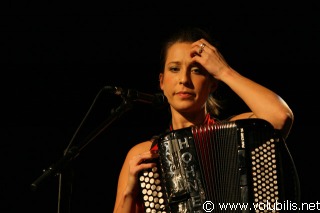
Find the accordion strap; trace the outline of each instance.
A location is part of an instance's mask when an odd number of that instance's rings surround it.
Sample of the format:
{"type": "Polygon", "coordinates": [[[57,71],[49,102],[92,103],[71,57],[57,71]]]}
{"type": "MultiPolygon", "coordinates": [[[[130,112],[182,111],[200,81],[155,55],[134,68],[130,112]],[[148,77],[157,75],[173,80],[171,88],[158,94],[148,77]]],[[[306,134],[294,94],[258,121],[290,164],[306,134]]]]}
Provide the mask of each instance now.
{"type": "Polygon", "coordinates": [[[154,136],[150,139],[152,143],[150,149],[151,150],[157,151],[158,149],[158,142],[160,138],[160,137],[161,136],[158,135],[154,136]]]}

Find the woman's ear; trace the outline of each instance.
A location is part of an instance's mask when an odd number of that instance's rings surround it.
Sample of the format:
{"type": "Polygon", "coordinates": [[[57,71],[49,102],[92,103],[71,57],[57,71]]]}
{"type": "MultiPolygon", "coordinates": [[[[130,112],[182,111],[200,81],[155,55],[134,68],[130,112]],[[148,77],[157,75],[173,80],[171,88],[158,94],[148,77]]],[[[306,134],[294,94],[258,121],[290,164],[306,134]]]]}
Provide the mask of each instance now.
{"type": "Polygon", "coordinates": [[[163,90],[163,73],[160,73],[159,76],[159,85],[161,90],[163,90]]]}

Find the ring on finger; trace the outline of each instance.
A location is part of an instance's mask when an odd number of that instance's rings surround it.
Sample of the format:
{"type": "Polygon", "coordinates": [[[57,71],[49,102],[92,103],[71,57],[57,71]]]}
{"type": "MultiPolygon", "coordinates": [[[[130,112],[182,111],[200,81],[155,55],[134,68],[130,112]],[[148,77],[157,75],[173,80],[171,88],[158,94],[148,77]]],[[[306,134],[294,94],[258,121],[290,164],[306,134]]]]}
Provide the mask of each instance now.
{"type": "Polygon", "coordinates": [[[202,43],[200,46],[198,53],[201,54],[202,53],[204,48],[206,45],[205,43],[202,43]]]}

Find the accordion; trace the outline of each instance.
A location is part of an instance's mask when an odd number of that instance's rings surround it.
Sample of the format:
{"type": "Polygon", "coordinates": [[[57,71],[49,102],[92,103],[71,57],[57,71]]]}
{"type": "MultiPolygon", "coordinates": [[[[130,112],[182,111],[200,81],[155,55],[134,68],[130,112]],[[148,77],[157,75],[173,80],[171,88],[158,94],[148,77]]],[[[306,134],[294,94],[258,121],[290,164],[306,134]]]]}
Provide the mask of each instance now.
{"type": "Polygon", "coordinates": [[[298,177],[293,160],[283,138],[267,121],[260,119],[245,119],[234,121],[223,121],[210,125],[194,126],[168,132],[159,136],[156,140],[160,156],[156,161],[156,167],[140,172],[139,179],[141,194],[145,208],[145,212],[155,213],[234,212],[248,213],[255,212],[297,212],[300,195],[300,189],[298,177]]]}

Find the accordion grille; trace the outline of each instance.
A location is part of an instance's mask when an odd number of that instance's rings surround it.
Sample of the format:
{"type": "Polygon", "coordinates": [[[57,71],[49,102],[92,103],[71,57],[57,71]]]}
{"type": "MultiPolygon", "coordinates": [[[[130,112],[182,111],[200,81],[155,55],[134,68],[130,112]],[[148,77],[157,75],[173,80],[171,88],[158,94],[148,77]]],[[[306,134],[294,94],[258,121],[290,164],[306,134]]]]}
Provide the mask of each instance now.
{"type": "Polygon", "coordinates": [[[238,145],[235,124],[233,123],[228,124],[228,126],[220,125],[216,125],[193,127],[192,131],[194,139],[195,146],[204,183],[204,189],[206,193],[206,200],[209,200],[215,203],[234,203],[238,202],[240,190],[239,186],[238,151],[238,145]]]}

